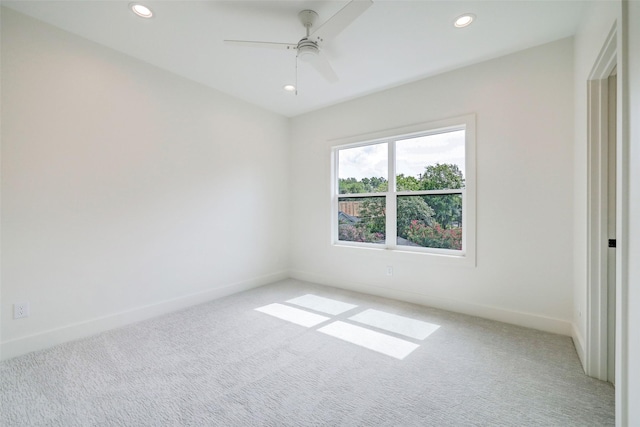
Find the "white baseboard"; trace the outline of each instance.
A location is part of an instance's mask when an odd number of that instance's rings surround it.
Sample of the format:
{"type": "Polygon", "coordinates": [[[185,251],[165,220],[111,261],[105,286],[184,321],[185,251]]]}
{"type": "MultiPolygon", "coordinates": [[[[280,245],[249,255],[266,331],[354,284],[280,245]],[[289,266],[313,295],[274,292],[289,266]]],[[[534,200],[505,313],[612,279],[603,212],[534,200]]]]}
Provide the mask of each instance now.
{"type": "Polygon", "coordinates": [[[296,279],[418,304],[507,323],[560,334],[572,337],[580,359],[584,366],[584,342],[575,325],[568,321],[452,299],[434,298],[418,293],[353,282],[346,282],[328,277],[299,271],[281,271],[197,293],[140,307],[130,310],[96,318],[0,343],[1,360],[4,360],[71,341],[189,307],[288,278],[296,279]]]}
{"type": "Polygon", "coordinates": [[[575,324],[572,324],[572,337],[574,344],[577,353],[582,366],[586,373],[586,361],[585,357],[586,353],[585,350],[584,339],[581,334],[579,330],[575,324]]]}
{"type": "Polygon", "coordinates": [[[163,301],[129,310],[72,324],[0,343],[0,354],[4,360],[63,343],[94,335],[98,333],[196,305],[237,293],[288,278],[288,270],[262,276],[169,300],[163,301]]]}
{"type": "Polygon", "coordinates": [[[326,276],[291,270],[290,277],[295,279],[379,296],[427,306],[488,319],[558,334],[572,336],[572,323],[568,321],[524,312],[519,312],[501,308],[452,299],[434,298],[424,294],[353,282],[346,282],[326,276]]]}

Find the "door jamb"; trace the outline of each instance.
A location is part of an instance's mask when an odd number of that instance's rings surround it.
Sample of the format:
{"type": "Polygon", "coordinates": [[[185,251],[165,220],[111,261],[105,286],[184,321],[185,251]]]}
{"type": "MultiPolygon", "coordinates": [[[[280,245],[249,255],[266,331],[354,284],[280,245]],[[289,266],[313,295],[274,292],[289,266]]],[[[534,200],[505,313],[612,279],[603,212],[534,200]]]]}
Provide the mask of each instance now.
{"type": "MultiPolygon", "coordinates": [[[[585,361],[585,371],[587,375],[607,381],[607,347],[608,343],[607,320],[607,240],[607,204],[608,190],[607,186],[608,166],[608,78],[617,64],[617,29],[615,24],[608,36],[589,76],[588,84],[588,160],[587,249],[587,321],[585,361]]],[[[617,131],[617,145],[621,134],[617,131]]]]}

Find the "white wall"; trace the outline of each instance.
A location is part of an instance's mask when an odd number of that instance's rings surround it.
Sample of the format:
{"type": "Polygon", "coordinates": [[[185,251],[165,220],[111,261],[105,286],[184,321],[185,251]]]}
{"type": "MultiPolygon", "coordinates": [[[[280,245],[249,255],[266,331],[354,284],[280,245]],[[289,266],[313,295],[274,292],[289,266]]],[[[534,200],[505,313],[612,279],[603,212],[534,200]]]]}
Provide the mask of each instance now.
{"type": "Polygon", "coordinates": [[[423,80],[292,119],[292,223],[291,274],[297,278],[413,301],[541,329],[570,334],[572,317],[573,209],[573,39],[560,41],[423,80]],[[459,116],[475,112],[477,127],[477,267],[466,268],[439,262],[429,255],[331,246],[331,218],[330,151],[333,139],[459,116]],[[385,276],[386,265],[394,265],[394,276],[385,276]]]}
{"type": "Polygon", "coordinates": [[[7,9],[2,11],[2,354],[4,358],[286,277],[288,264],[287,184],[288,180],[288,120],[7,9]],[[12,321],[12,303],[30,301],[31,317],[12,321]]]}

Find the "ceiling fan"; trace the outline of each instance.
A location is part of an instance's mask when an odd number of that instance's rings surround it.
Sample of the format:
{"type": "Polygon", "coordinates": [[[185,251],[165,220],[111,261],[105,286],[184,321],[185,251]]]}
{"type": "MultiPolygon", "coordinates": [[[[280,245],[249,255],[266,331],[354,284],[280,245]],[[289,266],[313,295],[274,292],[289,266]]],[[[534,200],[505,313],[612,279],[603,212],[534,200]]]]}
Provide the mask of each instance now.
{"type": "Polygon", "coordinates": [[[225,44],[241,46],[278,49],[291,50],[297,50],[296,60],[307,62],[322,76],[330,83],[338,82],[338,78],[327,58],[321,53],[321,47],[335,37],[372,5],[372,0],[352,0],[323,24],[312,32],[311,30],[318,18],[318,14],[312,10],[304,10],[297,14],[306,31],[306,36],[296,43],[285,43],[258,41],[236,40],[224,40],[225,44]]]}

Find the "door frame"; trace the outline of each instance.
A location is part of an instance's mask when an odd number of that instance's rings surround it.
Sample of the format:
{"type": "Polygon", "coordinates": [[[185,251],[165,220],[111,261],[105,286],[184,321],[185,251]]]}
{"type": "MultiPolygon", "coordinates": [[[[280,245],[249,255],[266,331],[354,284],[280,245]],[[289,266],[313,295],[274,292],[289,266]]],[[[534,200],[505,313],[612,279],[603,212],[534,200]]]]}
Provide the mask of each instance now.
{"type": "MultiPolygon", "coordinates": [[[[608,259],[608,185],[609,111],[609,91],[608,78],[617,65],[617,29],[615,25],[608,36],[591,72],[587,83],[588,97],[588,167],[587,252],[587,319],[585,371],[588,375],[606,381],[608,376],[608,271],[607,267],[608,259]]],[[[616,132],[616,146],[620,148],[620,132],[616,132]]],[[[615,125],[619,129],[619,119],[615,125]]],[[[621,173],[618,169],[617,176],[621,173]]]]}

